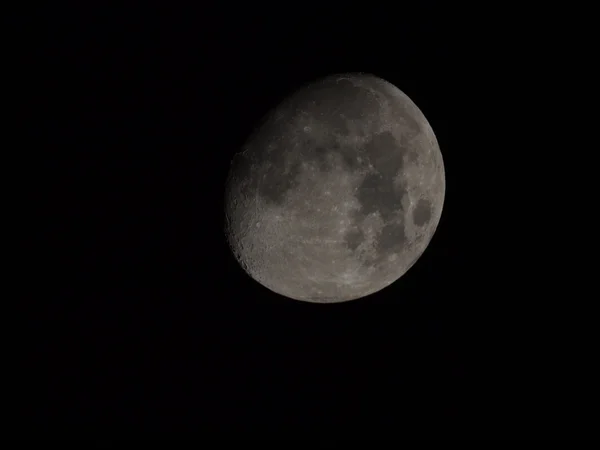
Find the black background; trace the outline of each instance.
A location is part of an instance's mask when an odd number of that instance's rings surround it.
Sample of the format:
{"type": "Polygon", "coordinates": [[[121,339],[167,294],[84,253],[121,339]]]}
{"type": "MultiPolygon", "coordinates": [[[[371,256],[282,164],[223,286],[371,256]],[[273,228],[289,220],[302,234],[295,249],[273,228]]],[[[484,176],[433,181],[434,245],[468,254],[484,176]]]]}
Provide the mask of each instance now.
{"type": "Polygon", "coordinates": [[[537,54],[527,45],[510,41],[514,27],[496,26],[496,11],[463,11],[426,7],[395,12],[381,7],[332,9],[283,5],[172,6],[167,2],[113,7],[83,4],[49,5],[19,16],[15,44],[23,72],[16,91],[24,114],[29,203],[43,214],[28,224],[27,280],[22,286],[26,316],[12,347],[16,357],[10,430],[24,437],[189,436],[219,438],[405,438],[582,436],[594,420],[590,353],[571,336],[577,326],[552,308],[553,303],[535,281],[535,233],[527,217],[533,215],[519,169],[531,155],[523,150],[536,136],[516,137],[533,128],[529,105],[536,78],[525,73],[537,54]],[[305,304],[278,296],[247,277],[230,254],[223,233],[223,191],[230,160],[263,115],[294,89],[323,75],[356,71],[372,73],[397,85],[421,108],[436,133],[446,165],[447,189],[442,219],[428,250],[402,279],[379,293],[351,302],[334,305],[305,304]],[[524,248],[518,239],[526,232],[530,243],[524,248]]]}

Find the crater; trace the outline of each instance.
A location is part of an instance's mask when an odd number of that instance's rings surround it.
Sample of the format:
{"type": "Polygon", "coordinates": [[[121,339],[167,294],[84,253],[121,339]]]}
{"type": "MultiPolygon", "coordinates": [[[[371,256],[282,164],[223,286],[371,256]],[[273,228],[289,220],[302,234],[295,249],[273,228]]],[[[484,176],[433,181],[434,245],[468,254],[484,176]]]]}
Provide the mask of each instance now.
{"type": "Polygon", "coordinates": [[[421,227],[425,225],[430,221],[431,217],[431,204],[428,200],[424,199],[420,199],[414,209],[412,214],[413,218],[413,223],[418,226],[421,227]]]}

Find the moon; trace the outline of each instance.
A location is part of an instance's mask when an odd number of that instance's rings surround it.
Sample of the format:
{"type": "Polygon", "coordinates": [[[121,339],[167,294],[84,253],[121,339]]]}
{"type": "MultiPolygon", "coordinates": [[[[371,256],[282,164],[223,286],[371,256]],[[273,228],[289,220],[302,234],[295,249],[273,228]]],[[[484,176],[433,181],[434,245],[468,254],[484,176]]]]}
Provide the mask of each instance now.
{"type": "Polygon", "coordinates": [[[353,73],[329,76],[306,85],[289,96],[270,112],[232,160],[225,191],[226,238],[238,262],[253,279],[272,291],[295,300],[320,303],[336,303],[358,299],[380,291],[403,276],[425,251],[439,223],[445,196],[445,169],[438,142],[429,123],[421,111],[409,97],[389,82],[370,74],[353,73]]]}

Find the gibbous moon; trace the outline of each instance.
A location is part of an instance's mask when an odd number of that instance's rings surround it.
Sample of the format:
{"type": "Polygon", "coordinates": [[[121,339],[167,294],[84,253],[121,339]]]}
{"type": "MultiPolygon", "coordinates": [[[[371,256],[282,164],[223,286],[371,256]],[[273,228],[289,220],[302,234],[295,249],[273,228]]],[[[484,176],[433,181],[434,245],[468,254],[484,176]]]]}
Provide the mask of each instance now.
{"type": "Polygon", "coordinates": [[[342,302],[360,298],[381,290],[404,275],[426,249],[439,223],[445,196],[445,172],[442,156],[432,128],[415,103],[396,87],[383,79],[367,74],[342,74],[321,79],[295,92],[270,112],[233,160],[227,182],[225,204],[227,240],[237,260],[251,277],[272,291],[295,300],[324,303],[342,302]]]}

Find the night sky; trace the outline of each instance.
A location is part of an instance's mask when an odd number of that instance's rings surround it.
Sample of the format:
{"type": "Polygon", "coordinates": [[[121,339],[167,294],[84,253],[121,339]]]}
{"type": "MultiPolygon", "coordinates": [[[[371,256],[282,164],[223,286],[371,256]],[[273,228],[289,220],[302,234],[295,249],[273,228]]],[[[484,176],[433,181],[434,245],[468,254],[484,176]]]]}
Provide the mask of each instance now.
{"type": "Polygon", "coordinates": [[[592,417],[578,401],[590,398],[591,375],[581,367],[574,376],[558,374],[579,362],[579,355],[563,349],[546,300],[532,282],[532,256],[516,250],[518,237],[533,228],[513,220],[526,206],[523,194],[515,202],[519,174],[509,174],[521,157],[501,130],[521,130],[522,108],[511,107],[515,74],[523,67],[503,38],[487,32],[487,21],[467,19],[461,12],[423,6],[402,14],[378,7],[317,10],[284,3],[275,11],[272,5],[172,6],[170,2],[144,2],[135,7],[110,7],[79,2],[69,6],[46,5],[22,16],[16,23],[23,48],[19,60],[24,68],[21,109],[27,117],[29,195],[42,214],[30,224],[28,280],[23,286],[27,315],[13,350],[19,361],[12,390],[16,400],[11,413],[21,437],[84,436],[100,439],[122,436],[190,436],[206,438],[369,439],[542,436],[567,427],[570,419],[583,430],[592,417]],[[332,305],[309,304],[287,299],[267,290],[245,274],[228,249],[223,230],[223,193],[230,160],[266,112],[293,90],[317,78],[341,72],[370,72],[396,85],[420,107],[436,133],[446,166],[446,197],[441,221],[427,250],[405,276],[384,290],[357,301],[332,305]]]}

